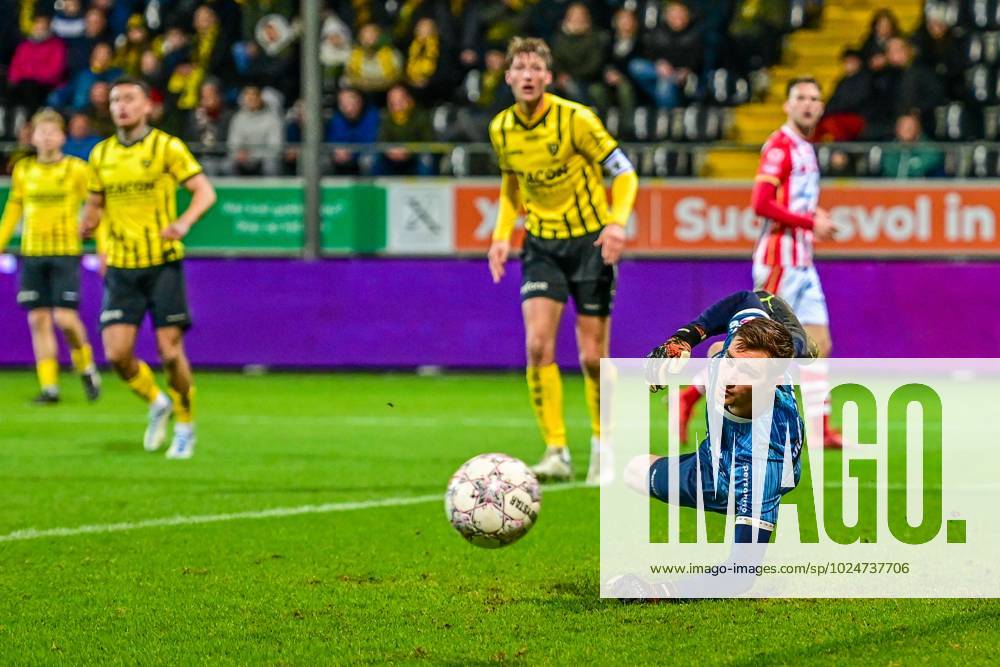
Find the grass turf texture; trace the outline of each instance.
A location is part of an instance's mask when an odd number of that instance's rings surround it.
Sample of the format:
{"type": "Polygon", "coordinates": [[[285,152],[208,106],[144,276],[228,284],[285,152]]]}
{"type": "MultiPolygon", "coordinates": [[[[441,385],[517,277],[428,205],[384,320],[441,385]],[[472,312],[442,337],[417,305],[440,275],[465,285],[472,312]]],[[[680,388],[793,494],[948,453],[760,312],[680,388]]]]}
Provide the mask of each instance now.
{"type": "MultiPolygon", "coordinates": [[[[581,488],[545,495],[539,524],[520,544],[492,552],[465,544],[445,521],[441,502],[256,520],[146,528],[132,531],[0,543],[0,664],[111,664],[429,662],[621,663],[780,664],[831,662],[855,664],[989,663],[1000,644],[1000,605],[990,600],[774,600],[704,601],[680,605],[624,605],[598,598],[598,492],[581,488]]],[[[39,529],[327,503],[441,494],[452,470],[472,455],[495,449],[533,462],[541,452],[521,376],[277,375],[258,377],[199,374],[199,449],[193,461],[175,462],[141,451],[144,408],[112,377],[101,402],[88,406],[70,377],[63,376],[65,402],[52,408],[26,404],[35,389],[33,374],[0,373],[0,536],[31,526],[39,529]]],[[[588,432],[579,377],[566,377],[567,419],[579,475],[586,469],[588,432]]]]}

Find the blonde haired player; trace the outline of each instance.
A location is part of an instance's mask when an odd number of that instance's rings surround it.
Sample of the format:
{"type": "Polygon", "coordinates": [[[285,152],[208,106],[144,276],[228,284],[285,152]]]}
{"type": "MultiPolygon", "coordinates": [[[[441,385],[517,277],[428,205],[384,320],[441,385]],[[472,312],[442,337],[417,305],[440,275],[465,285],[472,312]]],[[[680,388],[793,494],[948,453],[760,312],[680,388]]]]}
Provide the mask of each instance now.
{"type": "Polygon", "coordinates": [[[33,115],[31,142],[38,153],[19,160],[13,169],[10,193],[0,223],[0,253],[7,246],[19,220],[23,220],[21,239],[22,268],[17,301],[27,312],[40,390],[35,404],[51,404],[59,401],[57,343],[53,325],[61,331],[70,349],[74,369],[80,374],[87,400],[96,400],[100,392],[100,380],[86,332],[77,311],[80,299],[80,259],[82,247],[77,231],[81,207],[87,195],[88,168],[84,161],[61,153],[66,140],[63,118],[54,110],[44,109],[33,115]]]}
{"type": "Polygon", "coordinates": [[[546,446],[545,455],[533,469],[542,479],[566,480],[572,476],[563,412],[561,375],[555,360],[555,341],[565,302],[572,296],[577,310],[576,333],[592,429],[589,483],[599,483],[601,446],[600,419],[600,359],[609,353],[610,316],[615,289],[616,265],[625,243],[625,226],[635,200],[638,181],[633,166],[590,108],[545,92],[552,79],[552,55],[547,45],[538,38],[514,38],[508,47],[506,79],[517,102],[493,118],[488,131],[502,171],[498,219],[487,258],[494,283],[502,279],[510,249],[510,238],[519,212],[524,208],[527,235],[522,255],[521,303],[526,332],[527,378],[531,400],[546,446]],[[602,170],[613,177],[611,206],[606,199],[602,170]]]}
{"type": "Polygon", "coordinates": [[[105,286],[101,317],[102,337],[106,356],[120,377],[149,405],[149,418],[143,444],[146,451],[156,451],[164,443],[169,416],[175,417],[173,438],[166,457],[185,460],[193,455],[195,443],[194,412],[195,386],[183,342],[183,334],[191,325],[181,261],[185,250],[180,240],[216,200],[215,190],[184,143],[179,139],[147,125],[152,106],[147,85],[137,79],[120,79],[110,87],[110,110],[117,134],[97,144],[90,155],[91,174],[88,198],[81,227],[84,236],[93,233],[100,223],[107,238],[105,286]],[[159,356],[167,376],[169,397],[160,390],[150,367],[134,355],[138,328],[147,312],[151,312],[159,356]],[[178,215],[176,208],[176,185],[181,184],[193,194],[187,209],[178,215]]]}

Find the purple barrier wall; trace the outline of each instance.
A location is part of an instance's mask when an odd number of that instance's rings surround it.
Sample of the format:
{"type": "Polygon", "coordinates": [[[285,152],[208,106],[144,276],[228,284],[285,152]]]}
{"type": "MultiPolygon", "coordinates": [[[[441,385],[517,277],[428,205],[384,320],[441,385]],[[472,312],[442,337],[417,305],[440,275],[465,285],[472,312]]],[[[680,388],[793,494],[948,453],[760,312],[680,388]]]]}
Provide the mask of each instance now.
{"type": "MultiPolygon", "coordinates": [[[[518,303],[518,265],[512,261],[507,278],[498,287],[491,284],[484,260],[343,259],[311,263],[289,260],[243,259],[190,259],[185,266],[195,326],[187,341],[195,364],[224,365],[262,364],[288,366],[411,366],[427,364],[474,367],[517,367],[523,363],[523,335],[518,303]]],[[[836,356],[873,357],[943,356],[996,357],[1000,332],[1000,265],[988,263],[903,262],[877,263],[826,261],[819,267],[829,302],[836,356]]],[[[744,261],[626,261],[621,267],[612,346],[614,356],[640,356],[713,300],[750,284],[750,264],[744,261]]],[[[15,305],[16,278],[0,274],[0,364],[32,363],[30,342],[23,314],[15,305]]],[[[96,274],[85,272],[82,314],[91,329],[97,320],[101,288],[96,274]]],[[[572,367],[576,362],[571,322],[567,317],[559,339],[559,362],[572,367]]],[[[155,351],[148,330],[142,334],[140,352],[149,359],[155,351]]]]}

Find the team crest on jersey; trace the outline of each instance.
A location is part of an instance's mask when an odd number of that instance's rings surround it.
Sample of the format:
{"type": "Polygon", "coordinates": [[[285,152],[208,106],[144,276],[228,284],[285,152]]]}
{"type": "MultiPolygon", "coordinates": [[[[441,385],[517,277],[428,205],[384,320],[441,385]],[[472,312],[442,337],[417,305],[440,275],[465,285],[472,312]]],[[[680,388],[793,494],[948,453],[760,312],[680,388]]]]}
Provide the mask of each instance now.
{"type": "Polygon", "coordinates": [[[152,160],[148,159],[146,159],[141,162],[143,167],[145,168],[149,168],[152,164],[152,160]]]}
{"type": "Polygon", "coordinates": [[[551,155],[554,156],[557,154],[559,148],[559,144],[557,143],[549,143],[548,145],[548,149],[551,155]]]}

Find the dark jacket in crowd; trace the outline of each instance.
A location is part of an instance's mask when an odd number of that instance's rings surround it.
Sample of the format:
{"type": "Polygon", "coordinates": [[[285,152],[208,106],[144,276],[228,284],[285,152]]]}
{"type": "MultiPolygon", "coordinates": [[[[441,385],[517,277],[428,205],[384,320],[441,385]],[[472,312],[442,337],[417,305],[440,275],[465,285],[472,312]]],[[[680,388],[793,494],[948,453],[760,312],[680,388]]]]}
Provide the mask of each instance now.
{"type": "Polygon", "coordinates": [[[675,68],[685,68],[695,72],[700,71],[702,62],[704,49],[702,33],[699,27],[692,23],[684,31],[676,32],[661,24],[644,35],[642,46],[642,56],[652,61],[665,60],[675,68]]]}
{"type": "Polygon", "coordinates": [[[867,69],[862,69],[855,74],[842,78],[837,84],[831,97],[826,105],[825,112],[831,115],[841,113],[862,113],[868,103],[871,95],[872,81],[871,73],[867,69]]]}
{"type": "Polygon", "coordinates": [[[552,40],[552,53],[554,61],[554,68],[557,73],[565,73],[577,81],[586,82],[596,81],[602,79],[609,40],[608,34],[602,31],[592,30],[584,34],[576,35],[570,35],[560,30],[552,40]]]}

